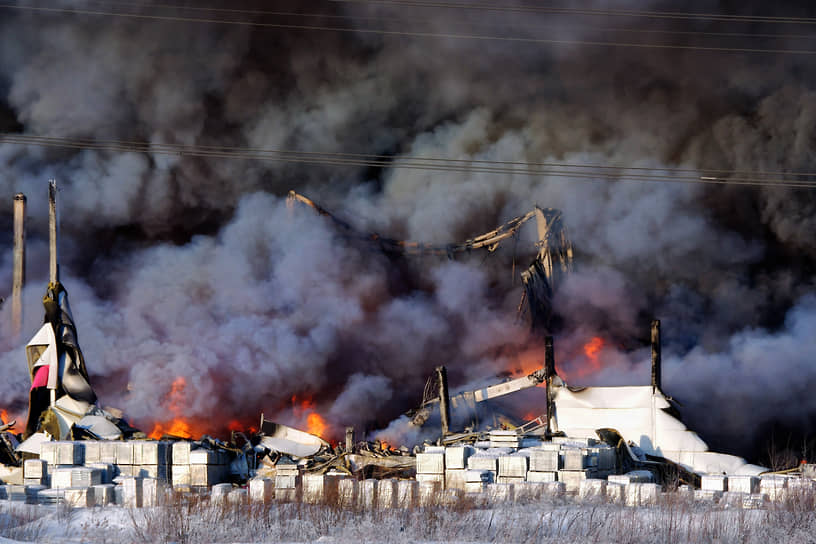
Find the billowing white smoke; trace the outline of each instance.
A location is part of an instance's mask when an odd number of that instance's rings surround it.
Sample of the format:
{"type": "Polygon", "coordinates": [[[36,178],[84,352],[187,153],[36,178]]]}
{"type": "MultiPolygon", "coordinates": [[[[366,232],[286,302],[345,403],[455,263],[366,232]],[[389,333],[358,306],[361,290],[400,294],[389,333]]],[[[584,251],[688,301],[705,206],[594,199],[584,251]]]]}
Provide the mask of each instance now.
{"type": "MultiPolygon", "coordinates": [[[[382,427],[418,402],[426,378],[437,364],[448,365],[453,388],[491,379],[538,349],[514,314],[521,290],[510,270],[525,267],[534,253],[532,227],[488,257],[393,259],[340,235],[330,223],[306,210],[286,211],[280,197],[294,187],[363,228],[421,241],[448,242],[478,234],[537,205],[561,209],[578,254],[576,270],[555,297],[563,325],[555,343],[560,369],[585,383],[644,383],[648,378],[644,342],[651,317],[663,320],[666,392],[684,400],[692,423],[740,437],[758,399],[764,399],[768,420],[800,421],[790,404],[814,413],[805,389],[807,342],[793,342],[815,314],[812,305],[816,201],[810,193],[776,188],[710,188],[705,186],[391,169],[380,171],[189,157],[0,146],[0,196],[23,190],[29,197],[29,286],[25,291],[26,331],[35,331],[45,279],[45,180],[54,175],[61,181],[62,268],[90,371],[103,403],[120,406],[138,423],[166,416],[167,394],[176,376],[187,378],[184,417],[255,420],[258,411],[302,425],[291,398],[310,399],[333,426],[382,427]],[[595,335],[604,338],[600,372],[586,373],[582,346],[595,335]],[[755,364],[788,340],[789,355],[755,364]]],[[[812,170],[816,98],[807,85],[813,69],[790,55],[768,65],[768,58],[645,50],[605,49],[565,46],[554,49],[499,42],[396,40],[371,35],[337,34],[115,19],[104,26],[98,19],[11,12],[0,23],[0,128],[39,135],[385,154],[516,161],[777,171],[812,170]]],[[[6,406],[24,406],[27,387],[20,344],[0,328],[0,360],[8,372],[0,390],[6,406]]],[[[0,283],[10,285],[10,237],[0,237],[0,283]]],[[[535,35],[535,16],[505,14],[519,33],[535,35]]],[[[555,38],[587,38],[587,25],[556,25],[555,38]]],[[[444,30],[475,18],[435,14],[433,28],[444,30]]],[[[645,7],[644,2],[621,2],[622,7],[645,7]]],[[[10,203],[0,223],[10,225],[10,203]]]]}

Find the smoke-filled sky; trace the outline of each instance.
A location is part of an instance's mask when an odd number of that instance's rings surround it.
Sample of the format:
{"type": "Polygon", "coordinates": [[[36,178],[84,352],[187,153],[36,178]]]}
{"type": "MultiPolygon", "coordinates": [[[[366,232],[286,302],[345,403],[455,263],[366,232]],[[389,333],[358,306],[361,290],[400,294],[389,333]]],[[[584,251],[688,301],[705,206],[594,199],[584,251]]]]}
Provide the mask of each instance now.
{"type": "MultiPolygon", "coordinates": [[[[559,288],[555,301],[563,325],[555,337],[558,366],[572,384],[648,383],[648,323],[656,316],[663,323],[665,392],[681,401],[688,423],[718,448],[760,459],[773,429],[812,431],[816,412],[816,334],[816,199],[813,190],[563,177],[325,165],[0,144],[0,272],[0,297],[11,295],[11,197],[20,190],[28,196],[28,260],[24,336],[37,330],[47,275],[47,179],[60,183],[61,278],[68,289],[89,371],[102,404],[121,408],[138,425],[168,418],[170,384],[181,375],[187,382],[179,415],[196,420],[256,422],[259,413],[301,425],[306,400],[335,427],[382,428],[420,400],[426,378],[439,363],[448,366],[452,389],[490,381],[540,359],[540,344],[515,315],[521,292],[519,273],[535,255],[533,226],[495,252],[454,258],[389,256],[341,236],[331,223],[306,208],[285,209],[285,194],[295,188],[362,229],[404,239],[443,243],[475,236],[537,205],[560,209],[576,251],[575,271],[559,288]],[[588,372],[581,346],[596,335],[604,339],[600,372],[588,372]]],[[[0,131],[52,137],[380,155],[724,171],[814,172],[816,133],[816,54],[719,51],[710,48],[816,51],[807,21],[778,24],[698,18],[560,14],[523,9],[541,4],[503,1],[499,10],[320,1],[207,4],[234,11],[203,11],[197,1],[162,7],[143,2],[44,0],[34,5],[63,11],[0,8],[0,131]],[[592,45],[587,42],[694,46],[710,50],[592,45]],[[371,28],[414,35],[372,33],[371,28]],[[227,24],[189,19],[253,22],[227,24]]],[[[581,8],[763,16],[816,17],[811,3],[627,1],[582,2],[581,8]]],[[[28,386],[21,340],[10,336],[10,303],[0,307],[0,405],[24,413],[28,386]]]]}

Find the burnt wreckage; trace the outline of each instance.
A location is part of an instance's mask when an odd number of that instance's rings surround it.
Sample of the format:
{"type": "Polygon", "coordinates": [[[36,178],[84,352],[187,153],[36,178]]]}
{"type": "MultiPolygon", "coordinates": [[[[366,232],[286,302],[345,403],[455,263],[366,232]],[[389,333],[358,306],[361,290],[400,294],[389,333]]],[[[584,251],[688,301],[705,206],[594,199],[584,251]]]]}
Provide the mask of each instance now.
{"type": "MultiPolygon", "coordinates": [[[[524,287],[519,313],[526,305],[534,332],[545,338],[545,360],[541,368],[525,376],[450,395],[445,367],[439,367],[428,382],[421,404],[407,415],[411,426],[421,427],[438,414],[441,430],[435,446],[393,447],[380,441],[355,441],[354,430],[347,427],[345,441],[333,446],[318,436],[261,417],[257,432],[233,432],[228,442],[204,436],[195,441],[167,434],[157,441],[129,425],[119,410],[99,408],[84,360],[64,286],[60,283],[57,261],[56,186],[49,184],[51,249],[50,278],[44,299],[45,322],[25,348],[31,386],[27,420],[23,433],[13,434],[14,421],[0,427],[0,477],[5,483],[73,487],[74,476],[83,481],[144,478],[170,483],[174,488],[206,487],[225,482],[241,483],[270,476],[282,494],[299,492],[300,477],[306,473],[385,477],[404,477],[464,488],[485,484],[487,480],[465,482],[465,457],[448,465],[453,472],[439,480],[438,466],[426,464],[441,449],[458,455],[473,454],[473,465],[497,466],[482,476],[489,479],[550,478],[559,469],[565,445],[584,444],[577,461],[586,478],[588,462],[602,460],[599,475],[644,468],[659,477],[666,472],[680,473],[691,483],[702,473],[759,474],[764,470],[733,456],[710,452],[704,442],[680,422],[674,402],[661,391],[659,321],[652,328],[652,382],[649,386],[576,388],[567,385],[557,374],[553,352],[553,290],[573,266],[573,250],[559,211],[537,207],[487,233],[459,243],[439,245],[405,241],[360,232],[304,196],[290,191],[288,205],[301,204],[330,219],[346,236],[374,245],[385,252],[409,255],[434,255],[446,257],[477,250],[494,251],[501,243],[516,236],[521,227],[534,218],[537,226],[537,251],[532,263],[520,274],[524,287]],[[494,425],[478,424],[478,411],[491,400],[542,385],[547,393],[539,416],[518,426],[509,420],[494,425]],[[533,463],[518,474],[503,473],[497,450],[516,449],[507,467],[520,457],[555,451],[554,469],[533,470],[533,463]],[[591,450],[599,437],[607,450],[591,450]],[[535,443],[535,454],[520,451],[535,443]],[[65,465],[77,469],[65,474],[59,472],[65,465]],[[456,421],[470,422],[455,430],[456,421]]],[[[17,279],[18,252],[15,235],[15,297],[19,296],[17,279]]],[[[573,479],[573,469],[558,477],[573,479]]]]}

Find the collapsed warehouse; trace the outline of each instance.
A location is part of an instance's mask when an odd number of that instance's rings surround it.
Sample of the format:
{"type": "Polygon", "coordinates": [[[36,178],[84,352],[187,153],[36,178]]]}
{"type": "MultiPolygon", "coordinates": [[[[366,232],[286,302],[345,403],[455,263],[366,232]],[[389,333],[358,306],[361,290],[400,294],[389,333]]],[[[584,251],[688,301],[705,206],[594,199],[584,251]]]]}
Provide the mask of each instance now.
{"type": "Polygon", "coordinates": [[[122,413],[99,407],[79,344],[66,290],[60,282],[57,260],[56,187],[50,184],[51,252],[50,280],[44,298],[45,322],[25,348],[31,386],[27,419],[23,432],[14,434],[15,421],[0,427],[1,498],[31,502],[63,502],[82,506],[103,505],[150,506],[159,504],[167,491],[206,493],[213,499],[322,502],[330,496],[340,497],[345,504],[372,507],[392,507],[455,501],[467,494],[499,501],[535,499],[545,493],[573,494],[638,504],[655,501],[662,489],[681,485],[703,500],[727,499],[754,506],[812,482],[809,478],[773,475],[734,456],[709,451],[704,441],[681,422],[677,404],[661,390],[660,322],[655,319],[651,331],[651,385],[614,387],[571,387],[558,375],[553,347],[553,292],[561,278],[573,268],[573,250],[559,211],[537,208],[483,235],[455,244],[419,244],[359,232],[307,198],[290,192],[289,204],[302,204],[331,219],[346,235],[375,245],[383,251],[412,255],[451,255],[483,249],[492,252],[502,241],[511,239],[526,222],[536,219],[538,255],[521,275],[524,288],[520,310],[527,304],[532,328],[545,337],[545,359],[540,368],[527,375],[474,390],[450,394],[444,365],[430,379],[419,406],[406,415],[413,427],[440,425],[437,439],[418,445],[394,447],[381,441],[355,440],[355,429],[347,427],[345,441],[334,445],[320,437],[261,417],[257,429],[233,433],[227,441],[205,436],[192,440],[166,434],[156,441],[129,424],[122,413]],[[532,388],[543,388],[546,400],[538,415],[519,425],[478,416],[492,400],[532,388]]]}

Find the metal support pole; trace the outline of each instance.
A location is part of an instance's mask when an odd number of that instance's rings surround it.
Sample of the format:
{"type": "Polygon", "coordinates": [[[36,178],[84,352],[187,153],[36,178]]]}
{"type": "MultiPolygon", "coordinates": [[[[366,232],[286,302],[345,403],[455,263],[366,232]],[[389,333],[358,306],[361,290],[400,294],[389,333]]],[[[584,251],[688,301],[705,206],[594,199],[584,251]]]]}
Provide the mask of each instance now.
{"type": "Polygon", "coordinates": [[[662,373],[661,350],[660,321],[658,320],[653,320],[651,324],[651,381],[653,389],[653,392],[662,391],[662,373]]]}
{"type": "Polygon", "coordinates": [[[554,357],[553,340],[553,336],[545,336],[545,362],[544,366],[545,374],[545,393],[547,405],[546,408],[546,421],[545,436],[549,437],[552,433],[552,427],[551,422],[553,418],[552,385],[553,378],[556,374],[554,357]]]}
{"type": "Polygon", "coordinates": [[[56,198],[57,192],[56,180],[52,179],[49,182],[49,253],[50,257],[49,268],[49,282],[54,283],[59,282],[58,257],[58,224],[56,198]]]}
{"type": "Polygon", "coordinates": [[[18,337],[21,331],[22,323],[22,302],[21,298],[22,290],[25,284],[25,230],[26,198],[23,193],[17,193],[14,198],[13,213],[13,234],[14,238],[13,261],[12,317],[12,333],[14,338],[18,337]]]}
{"type": "Polygon", "coordinates": [[[435,369],[437,374],[439,388],[440,412],[442,431],[443,437],[449,433],[450,419],[449,394],[446,369],[444,366],[440,366],[435,369]]]}

